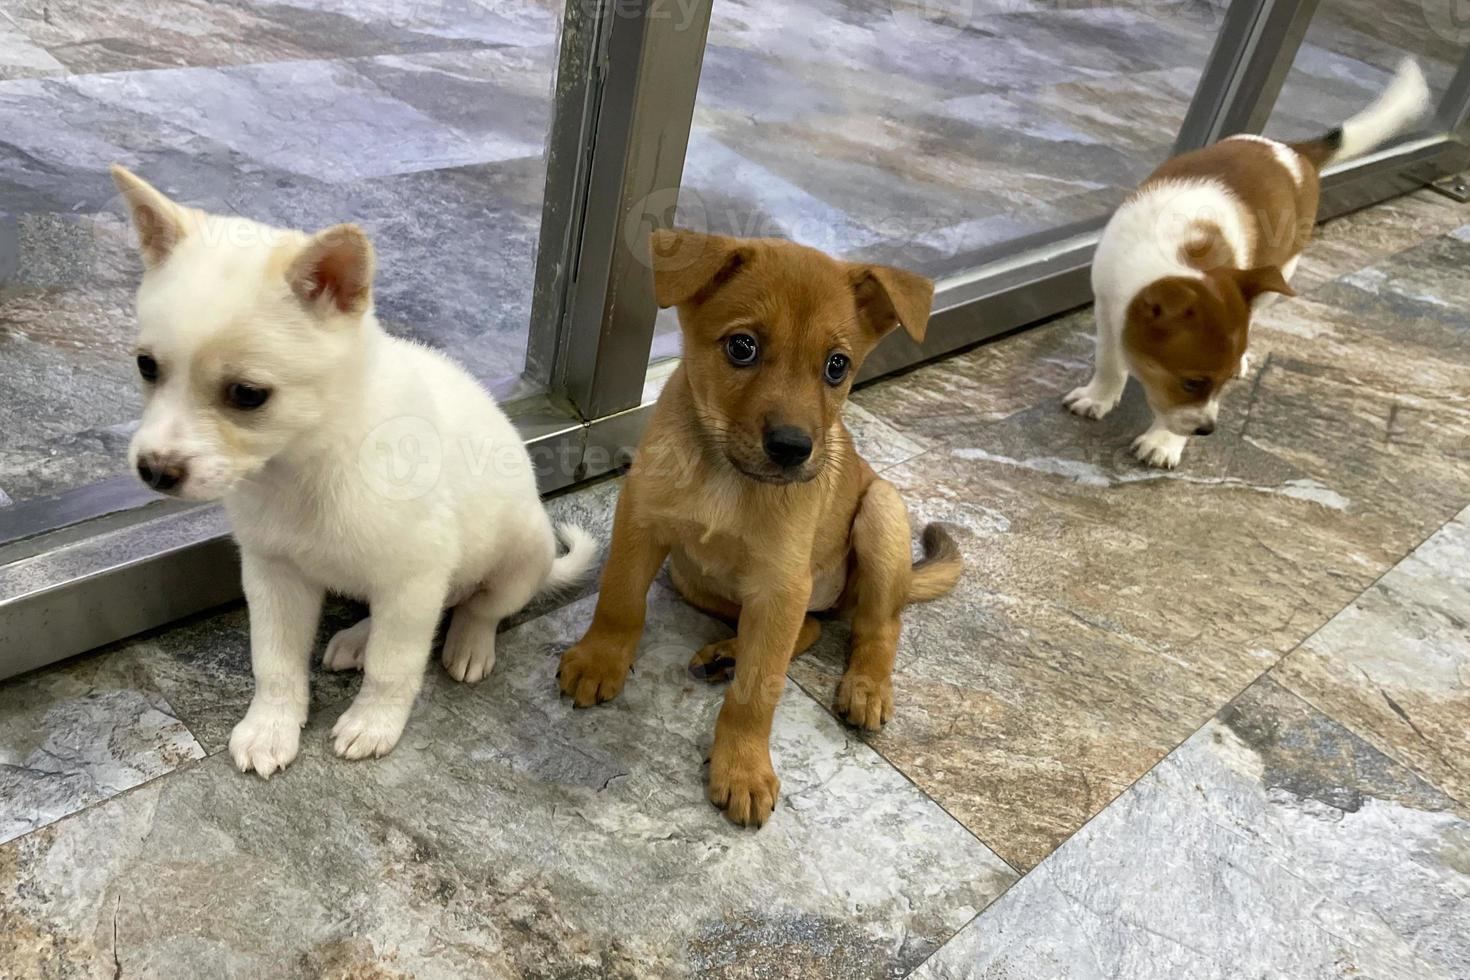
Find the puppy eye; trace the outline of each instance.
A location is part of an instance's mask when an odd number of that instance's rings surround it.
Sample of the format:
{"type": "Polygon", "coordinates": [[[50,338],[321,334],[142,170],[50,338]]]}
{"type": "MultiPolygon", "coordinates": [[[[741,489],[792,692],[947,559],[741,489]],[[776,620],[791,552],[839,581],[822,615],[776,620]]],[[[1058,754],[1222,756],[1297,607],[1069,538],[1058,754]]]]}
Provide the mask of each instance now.
{"type": "Polygon", "coordinates": [[[835,387],[841,384],[847,376],[851,364],[850,359],[846,354],[834,353],[829,356],[824,369],[824,378],[827,383],[835,387]]]}
{"type": "Polygon", "coordinates": [[[256,386],[241,382],[237,382],[226,386],[225,399],[230,406],[243,410],[256,410],[266,403],[271,394],[271,389],[256,386]]]}
{"type": "Polygon", "coordinates": [[[143,380],[151,383],[157,380],[159,373],[158,364],[152,356],[147,354],[139,354],[136,358],[136,363],[139,373],[143,380]]]}
{"type": "Polygon", "coordinates": [[[1200,394],[1206,392],[1210,386],[1210,381],[1206,378],[1190,378],[1182,380],[1182,387],[1187,393],[1194,394],[1200,394]]]}
{"type": "Polygon", "coordinates": [[[725,339],[725,351],[730,362],[734,365],[740,367],[747,367],[755,363],[759,354],[759,348],[757,340],[751,335],[743,333],[736,333],[725,339]]]}

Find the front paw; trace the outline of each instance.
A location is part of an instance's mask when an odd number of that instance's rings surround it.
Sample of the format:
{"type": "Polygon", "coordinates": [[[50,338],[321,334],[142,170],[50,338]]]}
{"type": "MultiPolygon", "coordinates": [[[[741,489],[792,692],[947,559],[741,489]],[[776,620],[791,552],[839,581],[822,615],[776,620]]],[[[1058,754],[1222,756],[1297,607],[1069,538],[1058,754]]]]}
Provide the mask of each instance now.
{"type": "Polygon", "coordinates": [[[335,753],[344,759],[355,760],[371,757],[380,758],[386,755],[394,748],[405,727],[412,704],[403,705],[392,699],[365,699],[360,692],[358,697],[338,719],[331,732],[335,753]]]}
{"type": "Polygon", "coordinates": [[[1237,380],[1245,378],[1249,375],[1251,364],[1251,354],[1247,351],[1241,355],[1237,370],[1234,376],[1237,380]]]}
{"type": "Polygon", "coordinates": [[[1132,449],[1135,455],[1140,461],[1148,465],[1172,470],[1178,465],[1187,439],[1162,429],[1155,430],[1151,429],[1135,439],[1132,449]]]}
{"type": "Polygon", "coordinates": [[[837,712],[848,724],[871,731],[877,731],[893,717],[893,695],[891,679],[887,677],[873,678],[849,668],[844,674],[839,684],[835,706],[837,712]]]}
{"type": "Polygon", "coordinates": [[[1121,397],[1121,391],[1110,396],[1097,390],[1090,384],[1073,389],[1063,398],[1064,404],[1073,414],[1094,419],[1101,419],[1115,408],[1121,397]]]}
{"type": "Polygon", "coordinates": [[[572,697],[577,708],[585,708],[610,700],[617,696],[623,687],[631,665],[631,658],[624,653],[621,644],[614,644],[588,637],[562,655],[558,676],[561,693],[572,697]]]}
{"type": "Polygon", "coordinates": [[[717,738],[711,755],[709,776],[708,797],[714,805],[722,810],[727,818],[738,825],[761,827],[769,819],[779,794],[780,782],[772,766],[767,745],[754,740],[745,741],[732,748],[717,738]]]}
{"type": "Polygon", "coordinates": [[[284,770],[298,755],[302,721],[292,711],[276,708],[258,708],[253,704],[244,718],[233,728],[229,742],[229,752],[238,769],[243,773],[254,771],[267,780],[275,772],[284,770]]]}

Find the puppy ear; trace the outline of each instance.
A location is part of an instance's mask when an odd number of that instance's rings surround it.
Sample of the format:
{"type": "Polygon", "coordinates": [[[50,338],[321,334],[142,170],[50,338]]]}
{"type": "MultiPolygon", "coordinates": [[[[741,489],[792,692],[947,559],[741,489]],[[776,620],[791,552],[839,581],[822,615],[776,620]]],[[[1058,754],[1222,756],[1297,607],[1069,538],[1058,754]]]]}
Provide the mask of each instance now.
{"type": "Polygon", "coordinates": [[[183,237],[186,230],[183,209],[147,182],[120,165],[114,164],[110,169],[112,178],[128,207],[132,223],[138,235],[140,253],[147,268],[155,268],[164,261],[183,237]]]}
{"type": "Polygon", "coordinates": [[[356,225],[340,224],[316,233],[287,269],[287,281],[293,292],[307,308],[320,313],[360,315],[371,307],[371,289],[375,265],[373,248],[365,233],[356,225]]]}
{"type": "Polygon", "coordinates": [[[1194,289],[1177,279],[1166,278],[1152,282],[1138,293],[1132,304],[1140,321],[1147,325],[1165,327],[1190,317],[1195,309],[1197,298],[1194,289]]]}
{"type": "Polygon", "coordinates": [[[1289,297],[1297,295],[1286,280],[1280,267],[1272,265],[1243,270],[1232,270],[1232,275],[1245,300],[1249,304],[1260,295],[1270,292],[1279,293],[1289,297]]]}
{"type": "Polygon", "coordinates": [[[698,304],[706,300],[738,273],[740,269],[750,258],[750,250],[738,239],[680,229],[658,229],[651,234],[649,243],[656,302],[661,309],[686,303],[698,304]]]}
{"type": "Polygon", "coordinates": [[[914,273],[892,267],[876,265],[856,265],[850,267],[849,275],[860,319],[876,337],[881,338],[896,326],[901,326],[916,343],[924,339],[931,310],[934,288],[932,280],[914,273]]]}

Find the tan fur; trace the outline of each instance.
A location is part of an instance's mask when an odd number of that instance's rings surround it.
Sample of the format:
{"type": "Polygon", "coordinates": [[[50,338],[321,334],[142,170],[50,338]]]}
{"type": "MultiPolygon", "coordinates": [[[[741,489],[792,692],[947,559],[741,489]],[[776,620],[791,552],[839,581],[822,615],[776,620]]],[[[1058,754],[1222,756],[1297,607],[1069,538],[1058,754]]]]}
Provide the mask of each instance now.
{"type": "Polygon", "coordinates": [[[938,528],[925,533],[930,557],[917,574],[911,565],[908,520],[900,495],[860,458],[839,413],[861,361],[887,332],[900,324],[914,339],[922,339],[933,293],[930,281],[898,269],[845,263],[791,242],[726,238],[679,231],[655,233],[651,240],[657,301],[679,307],[685,355],[659,400],[618,503],[608,562],[593,622],[584,638],[561,658],[560,688],[583,707],[617,696],[625,680],[643,627],[647,589],[667,556],[675,585],[691,604],[738,622],[736,637],[699,650],[691,666],[718,680],[731,659],[739,662],[717,723],[710,763],[709,796],[736,823],[761,825],[770,815],[780,786],[769,757],[768,738],[789,659],[817,640],[821,626],[808,613],[833,608],[853,615],[853,652],[838,692],[837,708],[851,723],[876,730],[892,713],[891,669],[905,602],[936,597],[952,586],[960,571],[960,553],[938,528]],[[765,457],[761,436],[772,425],[798,426],[813,438],[812,457],[794,471],[783,473],[765,457]],[[723,341],[734,330],[758,336],[762,358],[755,367],[736,368],[727,359],[723,341]],[[830,386],[821,375],[832,352],[847,353],[853,365],[842,385],[830,386]]]}

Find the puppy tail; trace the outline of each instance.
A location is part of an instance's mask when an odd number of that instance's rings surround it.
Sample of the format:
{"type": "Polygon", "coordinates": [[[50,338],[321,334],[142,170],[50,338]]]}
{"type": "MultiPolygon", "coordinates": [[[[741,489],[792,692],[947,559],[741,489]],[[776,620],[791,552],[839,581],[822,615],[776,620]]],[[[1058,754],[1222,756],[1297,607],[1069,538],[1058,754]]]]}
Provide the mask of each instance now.
{"type": "Polygon", "coordinates": [[[567,547],[567,553],[554,559],[551,570],[543,586],[543,591],[553,591],[566,590],[580,585],[599,556],[600,549],[595,538],[581,527],[568,523],[560,523],[555,529],[558,536],[567,547]]]}
{"type": "Polygon", "coordinates": [[[933,600],[949,592],[957,582],[963,568],[963,558],[957,543],[940,525],[932,523],[926,526],[922,534],[924,557],[913,565],[911,583],[908,595],[908,602],[919,602],[933,600]]]}
{"type": "Polygon", "coordinates": [[[1317,140],[1292,145],[1296,150],[1318,167],[1359,156],[1375,149],[1422,119],[1430,107],[1430,92],[1422,71],[1415,61],[1410,58],[1402,61],[1390,85],[1372,104],[1317,140]]]}

